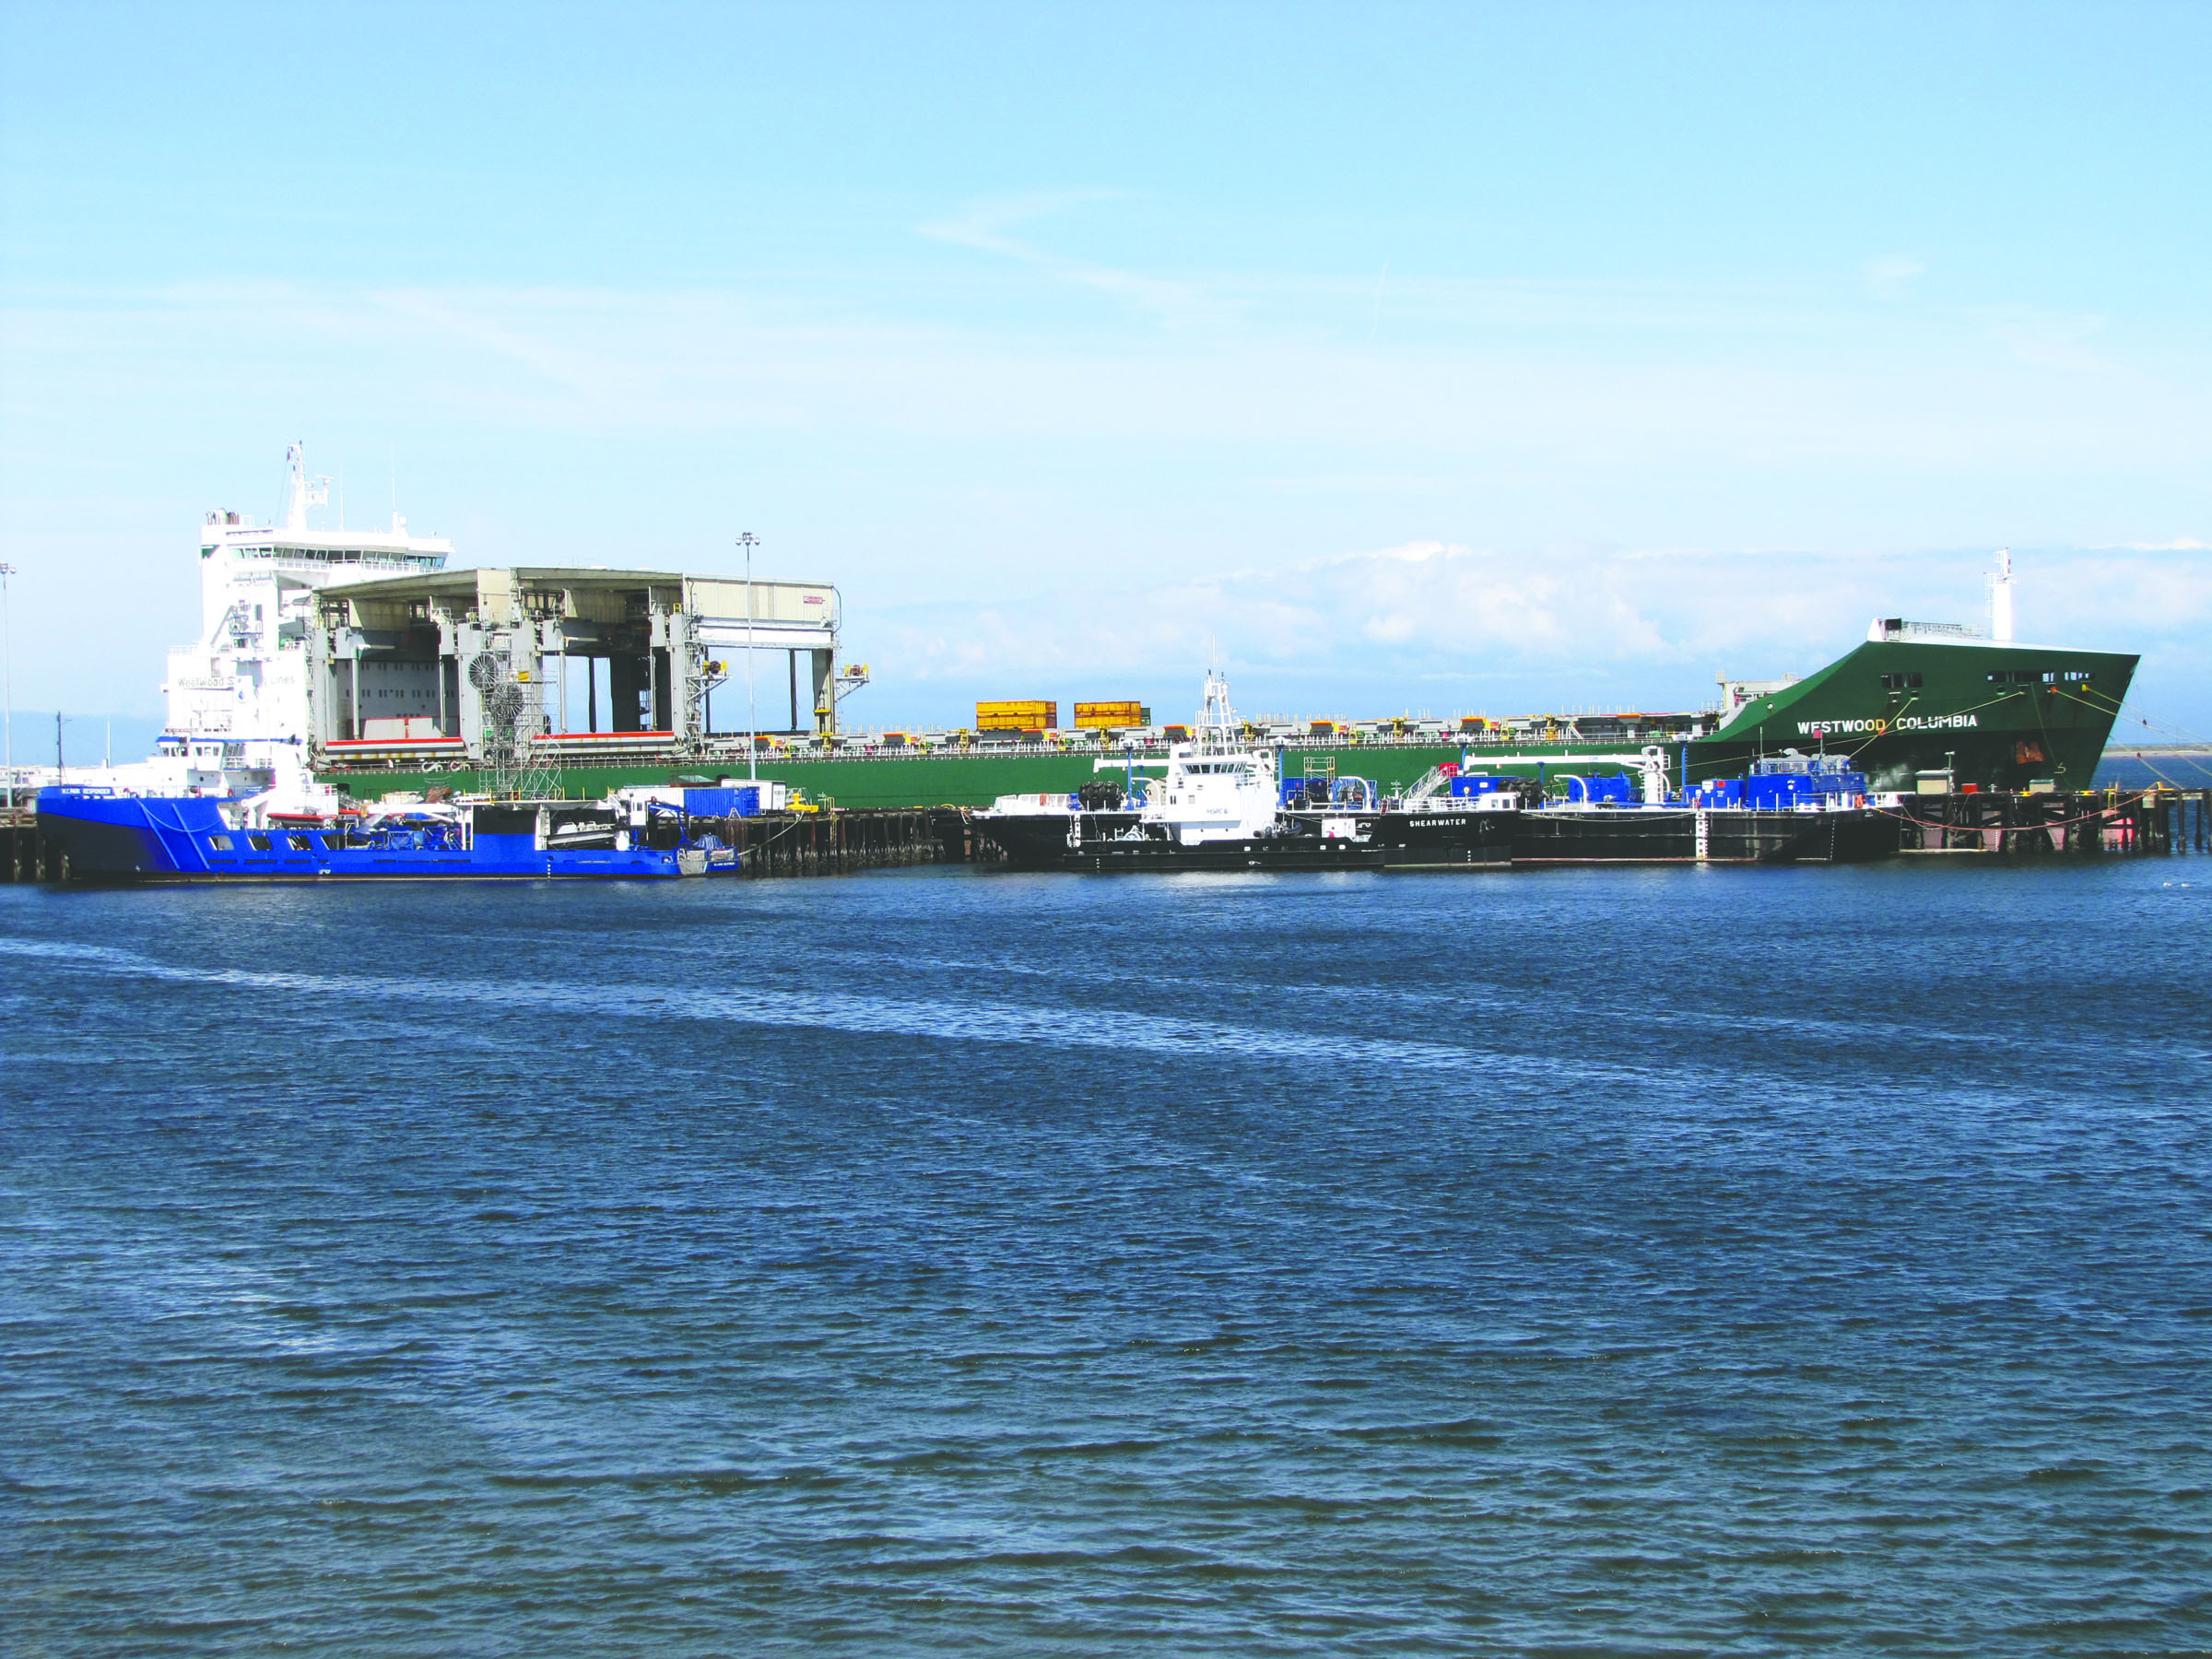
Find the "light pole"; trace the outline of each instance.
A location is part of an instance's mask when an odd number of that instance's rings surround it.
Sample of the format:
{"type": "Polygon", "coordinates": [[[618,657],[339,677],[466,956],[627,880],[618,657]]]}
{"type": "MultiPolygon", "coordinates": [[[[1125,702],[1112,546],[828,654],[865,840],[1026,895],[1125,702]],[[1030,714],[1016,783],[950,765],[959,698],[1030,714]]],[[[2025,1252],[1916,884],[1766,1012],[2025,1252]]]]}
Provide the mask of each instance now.
{"type": "Polygon", "coordinates": [[[6,682],[0,688],[0,747],[4,747],[6,775],[6,796],[7,807],[12,814],[15,805],[15,781],[12,763],[12,618],[8,605],[6,578],[17,572],[12,564],[0,561],[0,677],[6,682]]]}
{"type": "Polygon", "coordinates": [[[748,705],[748,781],[757,783],[757,762],[758,742],[753,641],[754,593],[752,576],[752,554],[759,539],[748,530],[736,538],[745,554],[747,618],[746,622],[746,661],[748,705]]]}

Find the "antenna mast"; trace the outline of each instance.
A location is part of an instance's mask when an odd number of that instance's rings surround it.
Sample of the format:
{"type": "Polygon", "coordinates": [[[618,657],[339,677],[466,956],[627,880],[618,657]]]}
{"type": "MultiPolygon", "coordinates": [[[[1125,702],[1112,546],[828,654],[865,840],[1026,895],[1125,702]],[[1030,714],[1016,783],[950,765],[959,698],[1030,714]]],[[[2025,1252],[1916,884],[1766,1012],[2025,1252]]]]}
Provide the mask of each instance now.
{"type": "Polygon", "coordinates": [[[303,441],[296,441],[288,447],[288,469],[289,476],[289,491],[287,514],[287,529],[303,533],[307,528],[307,511],[309,507],[328,504],[330,478],[326,477],[310,477],[306,471],[303,441]]]}
{"type": "Polygon", "coordinates": [[[759,541],[752,532],[747,531],[736,539],[744,550],[746,573],[746,655],[748,712],[747,781],[757,782],[758,734],[753,639],[754,594],[752,573],[752,553],[759,541]]]}
{"type": "Polygon", "coordinates": [[[12,618],[10,615],[6,578],[18,572],[11,563],[0,562],[0,744],[4,744],[6,776],[6,797],[7,808],[12,811],[16,804],[15,779],[12,759],[12,618]]]}

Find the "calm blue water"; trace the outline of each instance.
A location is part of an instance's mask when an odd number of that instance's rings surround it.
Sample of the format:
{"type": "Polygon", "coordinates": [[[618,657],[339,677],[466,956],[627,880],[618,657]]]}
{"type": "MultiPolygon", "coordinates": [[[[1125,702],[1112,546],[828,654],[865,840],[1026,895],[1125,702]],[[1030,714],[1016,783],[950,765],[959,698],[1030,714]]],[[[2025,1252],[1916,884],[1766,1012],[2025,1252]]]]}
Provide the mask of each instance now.
{"type": "Polygon", "coordinates": [[[0,1594],[8,1654],[329,1654],[2164,1653],[2212,1644],[2212,859],[2028,866],[1106,880],[928,870],[840,880],[680,887],[0,892],[0,1594]]]}
{"type": "Polygon", "coordinates": [[[2192,792],[2212,787],[2212,757],[2198,755],[2137,757],[2132,754],[2113,752],[2102,757],[2094,775],[2093,786],[2137,789],[2160,784],[2192,792]]]}

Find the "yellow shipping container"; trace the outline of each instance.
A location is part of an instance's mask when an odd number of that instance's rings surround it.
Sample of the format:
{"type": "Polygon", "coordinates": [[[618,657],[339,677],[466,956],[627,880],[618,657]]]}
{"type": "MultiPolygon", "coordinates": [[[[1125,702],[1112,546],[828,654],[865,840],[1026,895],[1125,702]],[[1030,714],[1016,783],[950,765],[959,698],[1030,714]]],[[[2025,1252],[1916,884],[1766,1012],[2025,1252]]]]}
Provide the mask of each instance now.
{"type": "Polygon", "coordinates": [[[1079,728],[1112,728],[1148,724],[1148,711],[1136,701],[1078,702],[1074,705],[1075,725],[1079,728]]]}
{"type": "Polygon", "coordinates": [[[977,704],[976,728],[980,731],[1040,730],[1057,726],[1057,700],[1026,700],[981,702],[977,704]]]}

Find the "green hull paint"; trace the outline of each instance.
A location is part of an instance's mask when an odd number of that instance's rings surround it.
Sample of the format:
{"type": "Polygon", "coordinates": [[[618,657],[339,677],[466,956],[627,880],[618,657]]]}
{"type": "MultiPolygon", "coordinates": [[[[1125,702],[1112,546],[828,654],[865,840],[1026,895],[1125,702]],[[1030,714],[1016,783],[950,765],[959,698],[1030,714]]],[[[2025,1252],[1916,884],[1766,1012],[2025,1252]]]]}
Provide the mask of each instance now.
{"type": "MultiPolygon", "coordinates": [[[[851,809],[990,806],[1000,794],[1069,792],[1109,774],[1094,770],[1095,754],[990,756],[971,754],[761,760],[759,779],[783,782],[815,801],[851,809]]],[[[1289,775],[1324,769],[1335,758],[1337,775],[1366,777],[1385,787],[1410,785],[1440,762],[1460,760],[1459,747],[1395,746],[1292,751],[1286,758],[1289,775]]],[[[597,798],[625,784],[667,784],[681,777],[745,777],[720,764],[564,767],[562,791],[571,797],[597,798]]],[[[425,772],[397,770],[326,772],[321,776],[347,789],[357,799],[372,800],[387,791],[418,792],[438,784],[466,792],[484,787],[480,774],[468,771],[425,772]]]]}
{"type": "Polygon", "coordinates": [[[1957,782],[2001,791],[2018,791],[2036,779],[2052,779],[2061,787],[2088,787],[2139,659],[2130,655],[1983,643],[1936,644],[1910,641],[1868,641],[1828,667],[1748,706],[1721,732],[1690,745],[1692,778],[1738,775],[1749,759],[1794,749],[1847,755],[1875,790],[1912,790],[1916,771],[1943,770],[1951,756],[1957,782]]]}
{"type": "MultiPolygon", "coordinates": [[[[1877,790],[1912,790],[1916,771],[1941,769],[1953,754],[1957,780],[1990,789],[2018,790],[2037,778],[2086,788],[2136,665],[2135,656],[2007,645],[1869,641],[1817,673],[1757,701],[1713,735],[1662,745],[1673,780],[1741,776],[1754,760],[1793,750],[1846,755],[1877,790]]],[[[1098,779],[1095,753],[995,755],[970,752],[761,760],[758,776],[848,809],[988,806],[1000,794],[1069,791],[1098,779]]],[[[1289,776],[1324,771],[1373,780],[1388,794],[1410,786],[1439,763],[1464,762],[1474,771],[1612,773],[1641,745],[1615,741],[1458,745],[1384,743],[1286,748],[1285,768],[1289,776]]],[[[731,776],[735,770],[726,760],[564,768],[564,793],[594,799],[627,783],[666,784],[684,775],[731,776]]],[[[468,792],[483,786],[476,772],[366,771],[324,773],[360,799],[441,784],[468,792]]]]}

